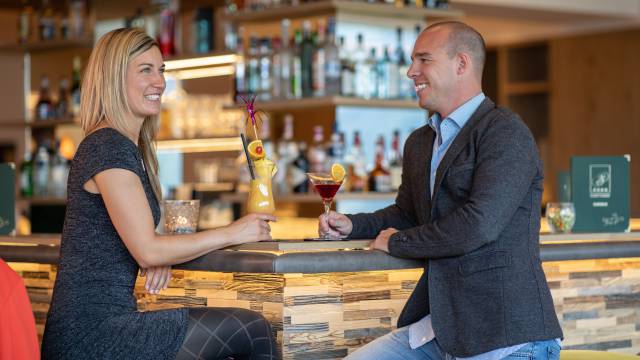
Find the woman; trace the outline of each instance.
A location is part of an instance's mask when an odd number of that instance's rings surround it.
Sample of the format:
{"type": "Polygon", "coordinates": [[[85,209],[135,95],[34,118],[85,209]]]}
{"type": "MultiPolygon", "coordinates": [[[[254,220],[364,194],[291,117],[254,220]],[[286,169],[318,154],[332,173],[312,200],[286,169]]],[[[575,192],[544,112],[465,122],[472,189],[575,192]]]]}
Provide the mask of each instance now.
{"type": "Polygon", "coordinates": [[[169,266],[188,261],[216,249],[235,244],[271,239],[268,221],[276,221],[271,215],[251,214],[223,228],[186,235],[157,235],[154,231],[160,219],[158,167],[153,145],[160,105],[160,98],[165,88],[163,59],[155,41],[139,29],[117,29],[103,36],[97,43],[90,57],[83,80],[80,118],[85,136],[75,155],[68,181],[68,204],[62,236],[60,262],[42,345],[43,359],[164,359],[219,358],[276,359],[278,355],[268,323],[260,314],[248,310],[227,308],[188,308],[148,312],[137,312],[133,289],[139,267],[148,271],[147,288],[154,292],[168,282],[169,266]]]}

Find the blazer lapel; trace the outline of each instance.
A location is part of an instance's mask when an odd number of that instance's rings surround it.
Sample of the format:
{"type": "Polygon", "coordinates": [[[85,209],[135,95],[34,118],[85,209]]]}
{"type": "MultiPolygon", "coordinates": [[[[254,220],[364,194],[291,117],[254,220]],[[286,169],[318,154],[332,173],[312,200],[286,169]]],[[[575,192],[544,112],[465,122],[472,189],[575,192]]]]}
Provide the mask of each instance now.
{"type": "Polygon", "coordinates": [[[415,194],[418,194],[417,200],[422,206],[420,213],[423,223],[426,223],[430,221],[431,213],[431,195],[429,186],[430,182],[430,174],[431,160],[435,138],[435,133],[428,125],[424,127],[425,133],[419,148],[420,154],[416,157],[421,160],[424,167],[420,166],[419,169],[424,169],[417,180],[418,180],[414,187],[415,194]]]}
{"type": "MultiPolygon", "coordinates": [[[[463,148],[469,143],[471,135],[471,131],[479,120],[483,118],[496,105],[488,98],[485,99],[463,127],[447,150],[436,171],[436,177],[434,185],[434,193],[431,202],[435,203],[442,180],[448,169],[463,148]]],[[[430,150],[431,155],[432,150],[430,150]]]]}

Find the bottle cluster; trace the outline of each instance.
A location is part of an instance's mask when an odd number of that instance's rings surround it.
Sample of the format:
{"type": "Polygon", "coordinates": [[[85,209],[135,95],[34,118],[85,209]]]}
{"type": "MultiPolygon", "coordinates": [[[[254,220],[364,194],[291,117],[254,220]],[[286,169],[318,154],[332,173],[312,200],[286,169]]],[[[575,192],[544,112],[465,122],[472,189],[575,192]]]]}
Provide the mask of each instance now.
{"type": "Polygon", "coordinates": [[[23,0],[22,5],[18,19],[18,42],[23,43],[42,41],[80,39],[86,38],[87,8],[87,4],[85,0],[69,0],[66,11],[56,11],[52,5],[51,0],[41,0],[39,9],[34,6],[35,1],[23,0]]]}
{"type": "Polygon", "coordinates": [[[280,139],[276,144],[271,140],[268,122],[263,122],[261,138],[266,151],[274,156],[279,170],[273,181],[276,193],[307,193],[311,190],[306,176],[306,172],[328,172],[332,164],[338,163],[343,165],[347,170],[347,177],[341,191],[361,192],[365,191],[378,192],[389,192],[397,190],[401,182],[402,162],[400,133],[397,129],[392,135],[390,148],[386,149],[384,136],[380,135],[376,141],[376,151],[374,163],[369,162],[365,154],[360,134],[357,130],[353,135],[353,142],[349,147],[345,141],[345,134],[334,130],[327,142],[324,137],[324,130],[322,126],[315,126],[313,140],[310,145],[303,141],[294,142],[294,120],[292,115],[286,114],[284,120],[284,130],[280,139]]]}
{"type": "Polygon", "coordinates": [[[56,141],[54,146],[45,141],[39,145],[35,153],[27,152],[21,165],[20,177],[21,191],[22,196],[26,198],[35,197],[49,197],[62,198],[66,197],[66,189],[70,163],[68,159],[72,154],[75,147],[69,138],[63,138],[62,140],[56,141]]]}
{"type": "MultiPolygon", "coordinates": [[[[297,0],[247,0],[241,1],[237,0],[227,2],[227,11],[232,13],[240,10],[251,11],[256,11],[285,6],[296,6],[312,1],[304,0],[303,1],[297,0]]],[[[448,0],[357,0],[358,2],[367,3],[389,4],[401,8],[405,7],[416,8],[435,8],[444,9],[448,8],[448,0]]]]}
{"type": "Polygon", "coordinates": [[[44,75],[40,80],[40,87],[37,102],[34,111],[34,119],[38,121],[58,119],[65,119],[77,116],[80,108],[80,92],[81,80],[80,76],[81,66],[81,60],[77,55],[73,60],[73,70],[71,76],[71,85],[68,78],[64,77],[60,79],[57,98],[53,98],[50,93],[50,85],[48,76],[44,75]]]}
{"type": "MultiPolygon", "coordinates": [[[[410,99],[416,97],[412,82],[407,76],[410,62],[402,42],[403,31],[399,26],[396,31],[397,40],[395,45],[385,44],[380,53],[378,47],[365,48],[363,33],[357,34],[357,45],[354,49],[346,48],[344,36],[336,40],[335,31],[335,19],[330,17],[327,26],[319,22],[314,30],[310,21],[303,22],[303,29],[295,29],[293,39],[290,39],[290,20],[284,19],[281,23],[281,36],[269,37],[250,36],[247,44],[243,44],[242,35],[238,37],[237,51],[240,57],[235,66],[235,87],[236,101],[248,94],[256,94],[260,100],[283,99],[294,99],[329,96],[352,96],[367,99],[410,99]]],[[[416,31],[421,31],[418,25],[416,31]]]]}

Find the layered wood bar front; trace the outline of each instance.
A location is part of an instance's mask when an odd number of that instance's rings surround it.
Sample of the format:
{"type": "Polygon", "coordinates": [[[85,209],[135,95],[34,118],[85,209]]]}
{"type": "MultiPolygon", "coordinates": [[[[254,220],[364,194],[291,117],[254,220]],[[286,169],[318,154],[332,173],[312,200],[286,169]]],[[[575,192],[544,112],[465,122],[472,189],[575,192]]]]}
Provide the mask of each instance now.
{"type": "MultiPolygon", "coordinates": [[[[284,240],[248,245],[217,251],[175,268],[170,287],[157,296],[145,295],[143,279],[139,278],[135,289],[141,311],[182,306],[239,307],[260,311],[271,322],[285,359],[340,359],[365,343],[394,329],[400,311],[422,273],[422,261],[400,259],[367,249],[368,240],[317,242],[284,240]]],[[[563,344],[564,349],[596,349],[636,354],[640,349],[640,232],[618,234],[541,235],[541,257],[565,337],[563,344]]],[[[59,235],[25,237],[0,237],[0,256],[23,277],[28,290],[40,336],[43,330],[56,272],[59,249],[59,235]]]]}

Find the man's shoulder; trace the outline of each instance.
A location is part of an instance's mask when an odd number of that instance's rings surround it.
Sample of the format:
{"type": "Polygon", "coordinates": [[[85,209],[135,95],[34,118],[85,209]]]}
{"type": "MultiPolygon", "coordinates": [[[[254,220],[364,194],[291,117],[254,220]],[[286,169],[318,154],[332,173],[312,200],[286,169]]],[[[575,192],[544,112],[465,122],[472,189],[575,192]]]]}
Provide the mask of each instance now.
{"type": "Polygon", "coordinates": [[[426,136],[428,133],[433,131],[433,129],[427,124],[424,125],[412,131],[407,138],[406,143],[412,143],[418,141],[426,141],[426,136]]]}
{"type": "Polygon", "coordinates": [[[484,127],[504,130],[508,129],[512,132],[527,136],[532,136],[531,132],[520,116],[509,108],[502,106],[497,106],[490,110],[485,117],[484,127]]]}

